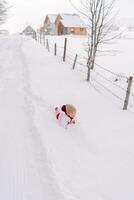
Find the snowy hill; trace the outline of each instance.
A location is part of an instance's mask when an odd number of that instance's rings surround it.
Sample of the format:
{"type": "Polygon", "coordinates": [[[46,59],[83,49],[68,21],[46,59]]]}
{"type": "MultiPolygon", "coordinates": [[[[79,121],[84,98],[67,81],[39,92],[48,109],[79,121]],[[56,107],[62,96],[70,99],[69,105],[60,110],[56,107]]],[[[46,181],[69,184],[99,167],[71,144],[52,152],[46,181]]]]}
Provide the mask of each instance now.
{"type": "Polygon", "coordinates": [[[134,186],[134,174],[133,170],[134,166],[134,134],[133,124],[134,116],[133,112],[127,111],[123,112],[121,101],[117,102],[99,86],[87,83],[84,79],[83,73],[79,70],[71,70],[70,65],[64,63],[58,58],[47,52],[44,47],[32,40],[28,40],[18,36],[13,36],[0,39],[0,48],[1,52],[0,59],[0,104],[1,112],[0,117],[1,121],[0,130],[0,153],[1,157],[0,178],[0,186],[1,184],[0,197],[3,200],[32,200],[53,199],[57,200],[61,199],[70,200],[85,200],[89,199],[96,200],[119,200],[134,199],[133,184],[134,186]],[[78,108],[77,125],[70,127],[66,130],[58,125],[54,115],[53,108],[64,103],[72,103],[78,108]]]}

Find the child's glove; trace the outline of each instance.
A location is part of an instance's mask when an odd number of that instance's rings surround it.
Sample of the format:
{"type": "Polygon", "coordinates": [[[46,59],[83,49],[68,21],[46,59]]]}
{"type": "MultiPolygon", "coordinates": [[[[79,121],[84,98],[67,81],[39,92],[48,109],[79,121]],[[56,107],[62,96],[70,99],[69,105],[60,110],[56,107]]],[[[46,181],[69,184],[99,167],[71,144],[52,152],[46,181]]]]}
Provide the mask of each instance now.
{"type": "Polygon", "coordinates": [[[55,107],[55,111],[58,111],[58,107],[55,107]]]}
{"type": "Polygon", "coordinates": [[[74,125],[76,123],[74,119],[71,121],[74,125]]]}
{"type": "Polygon", "coordinates": [[[68,121],[68,125],[71,124],[75,124],[75,120],[73,118],[69,123],[68,121]]]}

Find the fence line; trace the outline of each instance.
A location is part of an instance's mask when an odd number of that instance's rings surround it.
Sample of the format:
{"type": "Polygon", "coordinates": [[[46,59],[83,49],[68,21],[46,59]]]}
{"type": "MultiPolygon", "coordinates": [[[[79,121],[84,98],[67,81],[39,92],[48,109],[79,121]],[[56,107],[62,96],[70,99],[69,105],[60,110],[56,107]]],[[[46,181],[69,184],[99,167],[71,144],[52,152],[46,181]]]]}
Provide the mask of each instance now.
{"type": "Polygon", "coordinates": [[[126,92],[126,89],[116,84],[109,79],[105,77],[101,74],[99,73],[95,70],[93,70],[96,74],[105,80],[117,87],[126,92]]]}
{"type": "MultiPolygon", "coordinates": [[[[79,58],[86,61],[88,59],[84,56],[79,55],[74,52],[69,50],[67,47],[67,38],[65,38],[64,47],[60,46],[55,43],[54,44],[48,41],[48,39],[46,39],[46,42],[44,42],[43,41],[43,45],[45,43],[46,44],[46,47],[50,53],[54,53],[52,54],[59,57],[65,62],[65,61],[70,65],[72,66],[72,69],[74,69],[76,64],[77,65],[84,67],[83,69],[85,69],[87,68],[86,63],[81,62],[76,58],[79,58]],[[53,49],[54,52],[50,51],[53,49]],[[59,49],[61,50],[63,51],[59,51],[59,49]]],[[[134,96],[134,95],[131,91],[127,91],[126,89],[121,86],[116,84],[106,77],[100,73],[93,69],[92,72],[93,72],[97,75],[99,76],[113,85],[117,87],[123,91],[128,93],[129,95],[134,96]]],[[[128,81],[129,80],[127,76],[121,75],[118,74],[96,63],[95,62],[95,66],[117,77],[118,80],[118,77],[122,78],[128,81]]],[[[98,84],[110,93],[115,97],[124,102],[124,99],[121,97],[120,97],[108,88],[98,81],[91,76],[91,80],[92,80],[98,84]]],[[[134,105],[128,103],[128,106],[133,107],[134,107],[134,105]]],[[[78,70],[85,74],[88,73],[83,71],[79,69],[78,70]]],[[[40,44],[42,44],[42,40],[39,40],[40,44]]],[[[134,82],[132,79],[132,83],[134,82]]],[[[94,75],[92,73],[90,74],[94,75]]]]}
{"type": "Polygon", "coordinates": [[[124,102],[124,99],[120,97],[114,93],[109,89],[101,83],[98,81],[95,80],[97,79],[92,78],[91,79],[101,86],[110,93],[114,96],[120,100],[124,102]]]}

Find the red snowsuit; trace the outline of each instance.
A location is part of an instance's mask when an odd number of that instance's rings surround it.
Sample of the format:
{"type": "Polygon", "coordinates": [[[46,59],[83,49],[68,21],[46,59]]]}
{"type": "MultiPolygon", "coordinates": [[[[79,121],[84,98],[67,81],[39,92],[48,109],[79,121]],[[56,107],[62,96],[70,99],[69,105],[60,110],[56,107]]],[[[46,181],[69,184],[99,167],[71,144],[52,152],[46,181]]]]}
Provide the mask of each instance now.
{"type": "Polygon", "coordinates": [[[63,106],[59,108],[57,107],[55,108],[56,114],[56,119],[59,120],[59,124],[64,127],[67,128],[67,125],[71,124],[75,124],[75,119],[68,115],[66,111],[66,107],[64,104],[63,106]]]}

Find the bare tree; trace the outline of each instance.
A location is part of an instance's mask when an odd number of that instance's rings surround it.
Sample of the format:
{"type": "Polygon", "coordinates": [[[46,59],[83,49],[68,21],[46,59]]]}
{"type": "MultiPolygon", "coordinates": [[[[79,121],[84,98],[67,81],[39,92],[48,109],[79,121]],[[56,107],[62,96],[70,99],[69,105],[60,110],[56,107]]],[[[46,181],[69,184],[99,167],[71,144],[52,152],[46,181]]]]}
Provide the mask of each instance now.
{"type": "Polygon", "coordinates": [[[4,23],[6,19],[7,13],[8,7],[9,9],[7,2],[4,0],[0,0],[0,24],[3,24],[4,23]]]}
{"type": "Polygon", "coordinates": [[[94,68],[95,60],[99,45],[108,43],[108,42],[117,37],[117,33],[116,35],[110,34],[112,33],[113,23],[113,16],[110,16],[114,14],[112,14],[114,2],[116,0],[80,0],[81,5],[81,9],[78,9],[77,7],[73,5],[77,11],[83,15],[86,19],[87,20],[88,32],[88,44],[87,53],[88,51],[87,66],[88,70],[87,75],[87,81],[90,81],[90,70],[94,68]]]}

